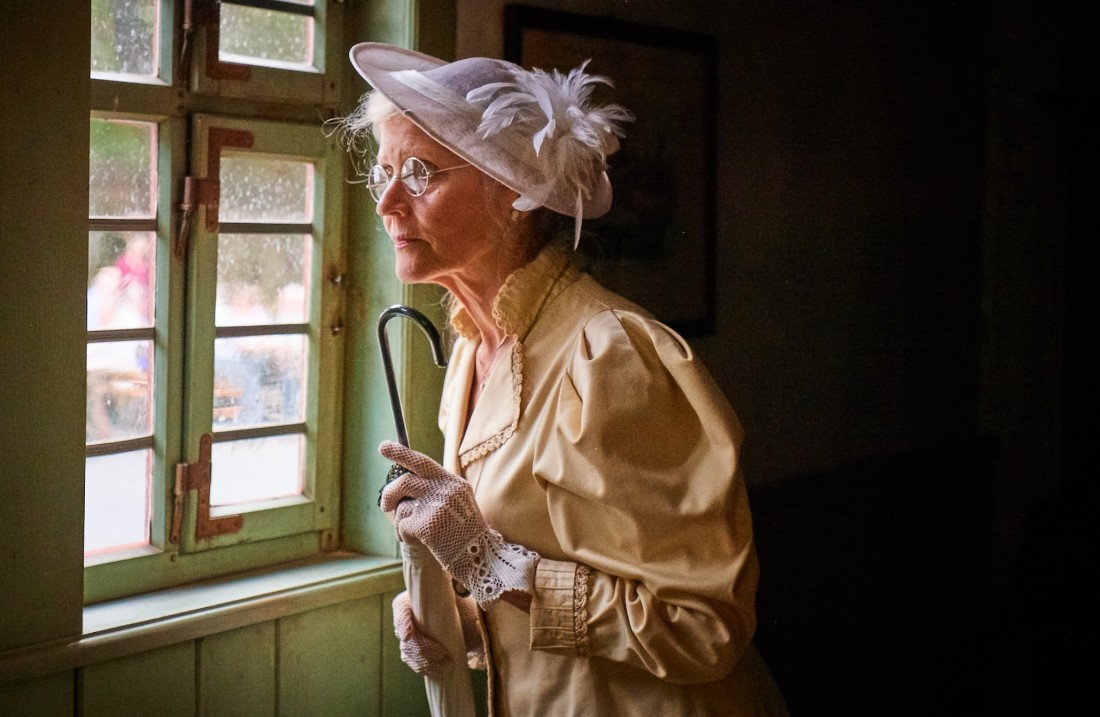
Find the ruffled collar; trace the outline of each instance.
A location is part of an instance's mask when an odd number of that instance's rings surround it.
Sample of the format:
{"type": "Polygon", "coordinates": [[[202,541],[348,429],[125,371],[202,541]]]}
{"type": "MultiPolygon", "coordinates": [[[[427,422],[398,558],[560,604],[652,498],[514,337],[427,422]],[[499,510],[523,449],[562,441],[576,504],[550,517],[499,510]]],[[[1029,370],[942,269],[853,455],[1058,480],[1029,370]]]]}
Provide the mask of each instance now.
{"type": "MultiPolygon", "coordinates": [[[[555,247],[547,247],[534,260],[507,277],[493,302],[492,314],[498,326],[509,336],[515,339],[510,351],[509,372],[491,372],[487,391],[483,392],[481,402],[494,401],[492,410],[487,410],[479,403],[464,430],[454,436],[460,445],[458,458],[462,469],[496,450],[510,439],[517,427],[522,408],[524,373],[524,341],[548,300],[569,283],[567,274],[575,273],[565,252],[555,247]]],[[[451,316],[452,327],[473,346],[480,341],[479,331],[465,308],[460,306],[451,316]]],[[[461,362],[466,367],[458,369],[466,379],[460,381],[461,390],[468,392],[474,364],[474,348],[462,352],[467,358],[461,362]]],[[[452,398],[465,414],[465,399],[452,398]]]]}
{"type": "MultiPolygon", "coordinates": [[[[571,269],[569,258],[565,252],[556,246],[547,246],[531,262],[517,270],[507,277],[493,301],[492,314],[497,325],[509,336],[521,341],[529,331],[546,301],[550,296],[557,281],[566,271],[571,269]]],[[[460,336],[472,340],[479,338],[479,332],[467,310],[459,304],[450,317],[451,325],[460,336]]]]}

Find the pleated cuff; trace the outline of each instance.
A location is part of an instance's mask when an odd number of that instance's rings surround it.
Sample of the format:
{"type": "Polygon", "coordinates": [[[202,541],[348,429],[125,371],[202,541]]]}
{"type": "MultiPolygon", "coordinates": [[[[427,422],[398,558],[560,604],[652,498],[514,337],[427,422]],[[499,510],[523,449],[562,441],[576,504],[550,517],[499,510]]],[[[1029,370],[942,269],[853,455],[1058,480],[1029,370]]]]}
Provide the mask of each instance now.
{"type": "Polygon", "coordinates": [[[531,629],[531,648],[562,654],[587,656],[589,651],[586,602],[589,570],[587,566],[567,561],[556,561],[542,558],[538,564],[535,576],[535,589],[530,611],[531,629]]]}

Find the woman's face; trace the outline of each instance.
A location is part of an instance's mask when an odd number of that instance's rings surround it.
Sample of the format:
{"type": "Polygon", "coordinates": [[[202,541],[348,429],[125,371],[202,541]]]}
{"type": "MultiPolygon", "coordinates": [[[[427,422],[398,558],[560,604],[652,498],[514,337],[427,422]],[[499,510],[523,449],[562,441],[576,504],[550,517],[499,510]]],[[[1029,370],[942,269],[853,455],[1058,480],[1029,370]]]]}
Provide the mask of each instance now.
{"type": "MultiPolygon", "coordinates": [[[[490,282],[499,271],[495,254],[499,249],[499,239],[516,195],[471,165],[430,176],[425,193],[414,197],[401,181],[392,181],[376,206],[387,232],[395,244],[397,277],[404,283],[436,283],[457,294],[470,287],[490,282]]],[[[436,142],[408,120],[398,117],[381,123],[378,128],[380,144],[377,162],[393,176],[398,175],[403,162],[410,157],[418,157],[431,171],[464,164],[463,160],[436,142]]]]}

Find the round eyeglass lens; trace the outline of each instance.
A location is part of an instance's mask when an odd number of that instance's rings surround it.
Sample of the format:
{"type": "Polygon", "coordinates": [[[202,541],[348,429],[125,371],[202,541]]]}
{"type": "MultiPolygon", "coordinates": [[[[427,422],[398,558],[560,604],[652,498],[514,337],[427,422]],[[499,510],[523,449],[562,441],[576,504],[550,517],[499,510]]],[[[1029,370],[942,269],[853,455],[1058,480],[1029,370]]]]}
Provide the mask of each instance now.
{"type": "Polygon", "coordinates": [[[379,165],[374,165],[369,172],[367,186],[370,192],[376,201],[380,201],[389,183],[390,179],[383,168],[379,165]]]}
{"type": "Polygon", "coordinates": [[[404,162],[401,169],[401,178],[410,193],[415,196],[421,196],[426,190],[430,174],[424,163],[416,157],[409,157],[404,162]]]}

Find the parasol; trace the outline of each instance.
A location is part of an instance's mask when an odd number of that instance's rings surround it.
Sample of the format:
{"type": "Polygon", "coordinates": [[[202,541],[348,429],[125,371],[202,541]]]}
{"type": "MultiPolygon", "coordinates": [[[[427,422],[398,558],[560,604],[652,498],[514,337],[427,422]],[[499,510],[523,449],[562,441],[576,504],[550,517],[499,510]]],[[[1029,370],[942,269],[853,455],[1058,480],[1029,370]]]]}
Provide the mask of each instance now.
{"type": "MultiPolygon", "coordinates": [[[[443,645],[452,659],[444,672],[423,677],[432,717],[472,717],[475,713],[468,669],[465,663],[466,650],[451,579],[425,546],[417,542],[403,542],[401,546],[404,576],[415,621],[422,632],[443,645]]],[[[390,318],[401,317],[412,320],[422,329],[430,344],[435,364],[441,368],[447,365],[438,330],[421,312],[404,305],[393,305],[384,310],[378,319],[377,336],[399,443],[407,447],[409,443],[385,328],[390,318]]],[[[405,470],[394,464],[387,477],[387,483],[400,475],[405,470]]]]}

